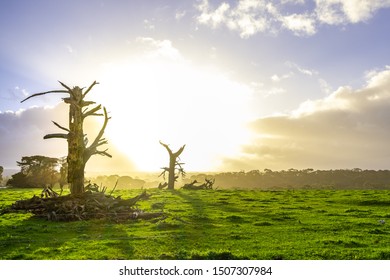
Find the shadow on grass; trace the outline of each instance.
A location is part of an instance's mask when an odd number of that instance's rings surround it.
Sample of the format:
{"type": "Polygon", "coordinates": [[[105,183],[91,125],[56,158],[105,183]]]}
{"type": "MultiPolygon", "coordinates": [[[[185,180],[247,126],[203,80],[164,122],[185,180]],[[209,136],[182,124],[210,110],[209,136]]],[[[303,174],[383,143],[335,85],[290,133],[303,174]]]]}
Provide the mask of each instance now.
{"type": "Polygon", "coordinates": [[[361,201],[357,204],[360,206],[371,206],[386,207],[390,206],[390,201],[376,200],[364,200],[366,201],[361,201]]]}
{"type": "Polygon", "coordinates": [[[3,219],[10,215],[10,222],[0,222],[0,259],[26,260],[37,259],[44,260],[61,259],[66,260],[70,259],[74,260],[89,259],[126,259],[131,258],[134,251],[131,238],[128,236],[126,231],[117,226],[117,224],[109,223],[102,220],[79,221],[73,222],[59,222],[47,221],[41,218],[31,217],[24,219],[28,214],[11,213],[0,217],[3,219]]]}
{"type": "MultiPolygon", "coordinates": [[[[233,213],[244,211],[242,209],[236,208],[234,203],[230,203],[229,198],[222,200],[218,199],[214,202],[212,198],[215,191],[198,191],[174,190],[170,192],[173,201],[177,200],[181,207],[189,207],[184,211],[180,211],[180,215],[163,221],[155,227],[159,230],[164,230],[168,234],[166,242],[170,242],[171,246],[169,250],[160,255],[160,259],[216,259],[220,260],[237,259],[248,259],[247,257],[235,254],[230,250],[226,244],[232,244],[231,233],[226,226],[226,221],[230,222],[232,225],[244,222],[242,217],[233,213]]],[[[172,213],[178,213],[175,209],[172,213]]]]}

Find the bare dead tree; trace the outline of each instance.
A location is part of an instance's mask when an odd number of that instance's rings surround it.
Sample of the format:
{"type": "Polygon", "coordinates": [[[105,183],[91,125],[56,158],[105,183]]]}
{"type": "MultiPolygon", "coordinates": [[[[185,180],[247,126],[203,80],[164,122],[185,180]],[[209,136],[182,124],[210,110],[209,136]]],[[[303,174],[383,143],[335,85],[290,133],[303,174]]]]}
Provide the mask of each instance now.
{"type": "Polygon", "coordinates": [[[107,150],[100,150],[97,148],[108,143],[107,142],[103,135],[109,119],[106,109],[103,106],[103,115],[101,112],[102,106],[98,105],[92,108],[88,107],[96,103],[93,101],[86,101],[84,100],[86,96],[97,83],[95,80],[84,93],[84,88],[76,87],[71,88],[61,82],[58,82],[66,89],[62,90],[53,90],[34,94],[21,101],[21,103],[33,97],[39,96],[51,93],[65,93],[70,96],[62,99],[65,103],[70,105],[69,112],[69,128],[64,127],[53,121],[53,124],[66,133],[57,133],[45,135],[43,139],[58,138],[62,138],[68,140],[68,154],[67,158],[68,168],[68,173],[67,177],[70,188],[71,194],[77,195],[84,192],[84,172],[86,164],[92,155],[99,155],[111,157],[107,150]],[[83,130],[84,119],[90,116],[104,116],[104,123],[94,141],[88,146],[88,141],[83,130]]]}
{"type": "Polygon", "coordinates": [[[185,145],[182,146],[178,151],[174,152],[170,149],[168,145],[160,141],[160,144],[168,151],[169,155],[169,167],[163,167],[163,172],[159,175],[165,178],[166,171],[167,173],[168,171],[168,189],[173,190],[174,188],[174,183],[176,182],[180,175],[185,177],[185,172],[183,167],[184,163],[182,163],[178,160],[180,160],[179,156],[183,151],[185,147],[185,145]]]}

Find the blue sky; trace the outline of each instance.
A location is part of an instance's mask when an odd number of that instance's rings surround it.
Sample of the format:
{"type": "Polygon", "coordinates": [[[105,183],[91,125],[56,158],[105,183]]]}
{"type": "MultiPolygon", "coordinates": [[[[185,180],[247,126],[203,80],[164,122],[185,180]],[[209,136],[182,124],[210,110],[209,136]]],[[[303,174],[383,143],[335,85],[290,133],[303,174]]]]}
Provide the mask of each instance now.
{"type": "MultiPolygon", "coordinates": [[[[94,159],[89,169],[105,169],[112,167],[119,172],[135,170],[155,170],[164,165],[166,154],[158,143],[160,139],[177,147],[187,144],[183,159],[191,170],[233,170],[301,168],[350,168],[357,167],[379,169],[389,168],[390,152],[385,151],[389,139],[387,120],[390,103],[389,73],[390,57],[390,0],[309,0],[171,1],[1,1],[0,8],[0,115],[1,146],[9,148],[0,152],[0,165],[11,168],[22,155],[43,154],[58,156],[66,154],[66,144],[42,139],[43,135],[56,131],[50,119],[66,121],[60,94],[36,98],[22,104],[20,100],[33,93],[60,88],[59,80],[71,86],[87,86],[94,80],[101,82],[90,96],[106,106],[112,116],[107,133],[115,159],[94,159]],[[19,137],[33,143],[27,146],[14,139],[19,137]]],[[[91,122],[88,126],[92,134],[98,124],[91,122]]]]}

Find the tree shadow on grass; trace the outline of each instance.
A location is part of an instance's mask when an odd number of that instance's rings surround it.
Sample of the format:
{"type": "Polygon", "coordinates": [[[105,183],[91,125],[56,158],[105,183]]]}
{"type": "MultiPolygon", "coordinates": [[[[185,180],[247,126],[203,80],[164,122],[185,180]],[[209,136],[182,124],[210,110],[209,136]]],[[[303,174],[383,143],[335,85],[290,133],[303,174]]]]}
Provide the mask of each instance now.
{"type": "Polygon", "coordinates": [[[173,245],[172,249],[161,256],[162,259],[249,259],[246,257],[232,252],[226,244],[232,244],[230,229],[225,222],[231,223],[233,227],[238,224],[242,223],[244,219],[236,215],[232,215],[232,213],[238,213],[244,210],[237,208],[228,200],[221,204],[217,201],[213,202],[211,198],[204,198],[209,195],[214,196],[213,191],[200,191],[173,190],[171,193],[174,199],[180,200],[183,204],[188,205],[188,211],[180,212],[179,223],[180,225],[175,228],[170,230],[170,237],[173,245]]]}
{"type": "Polygon", "coordinates": [[[126,259],[131,258],[134,252],[132,241],[125,230],[123,230],[114,223],[108,223],[102,220],[98,220],[67,222],[54,222],[35,217],[29,217],[29,214],[10,213],[2,216],[0,224],[0,259],[21,259],[25,260],[38,259],[50,260],[55,259],[70,259],[74,260],[87,259],[126,259]]]}

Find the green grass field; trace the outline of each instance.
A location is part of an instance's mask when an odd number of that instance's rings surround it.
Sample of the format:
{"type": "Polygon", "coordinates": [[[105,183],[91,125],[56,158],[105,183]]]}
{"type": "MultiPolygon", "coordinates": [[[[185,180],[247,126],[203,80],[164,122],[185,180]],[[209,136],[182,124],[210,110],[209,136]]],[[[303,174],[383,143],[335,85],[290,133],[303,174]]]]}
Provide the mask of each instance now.
{"type": "MultiPolygon", "coordinates": [[[[221,190],[205,191],[172,191],[148,190],[152,195],[149,200],[139,203],[138,207],[145,211],[164,211],[166,215],[165,219],[147,220],[135,220],[120,224],[102,220],[67,222],[51,222],[36,218],[27,213],[11,213],[0,216],[0,259],[172,259],[290,259],[305,260],[326,259],[331,260],[350,259],[390,259],[390,191],[360,191],[302,190],[280,191],[221,190]]],[[[0,189],[0,208],[23,198],[31,198],[33,194],[39,194],[39,190],[24,189],[20,190],[0,189]]],[[[142,190],[121,190],[114,192],[113,196],[132,197],[139,194],[142,190]]]]}

